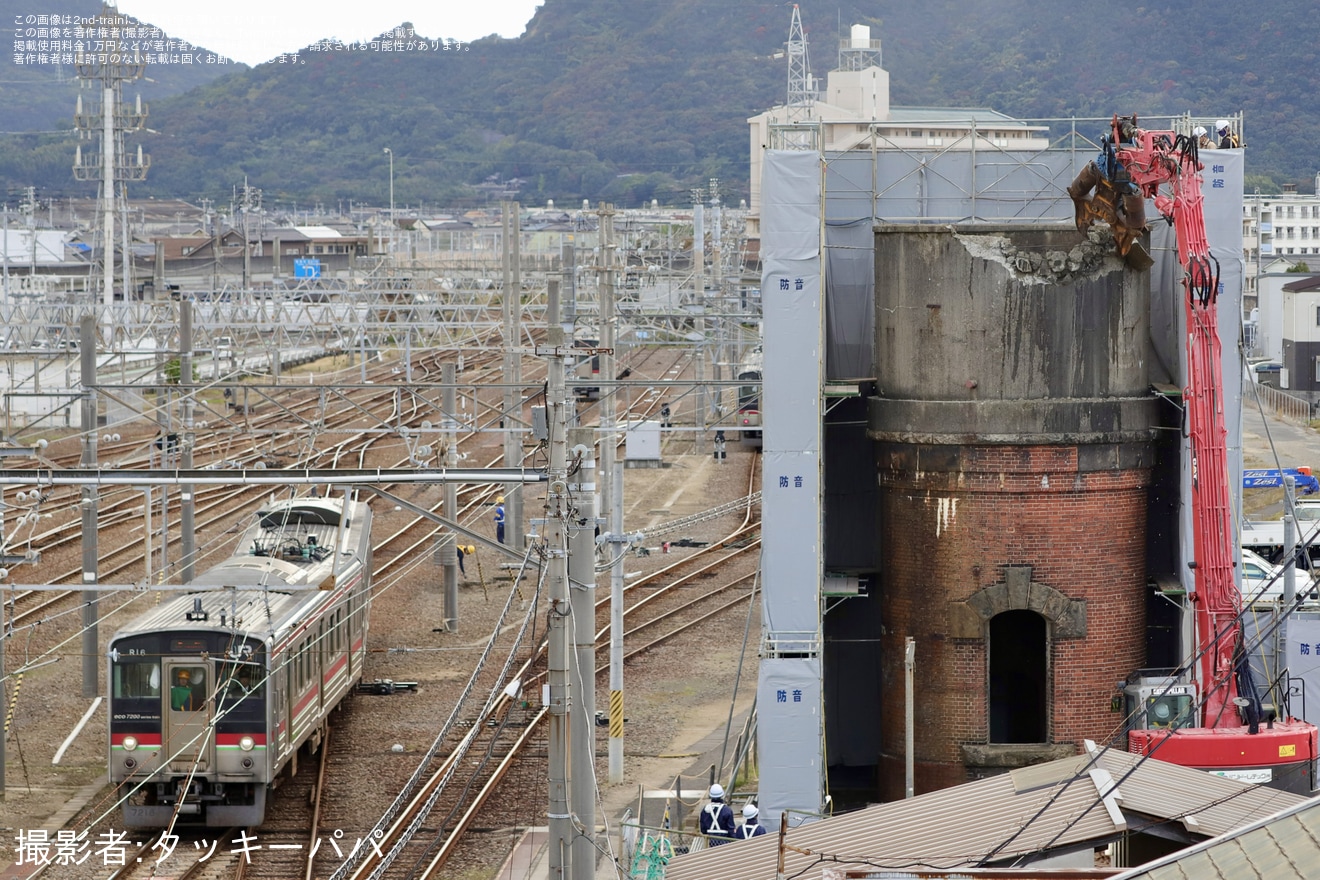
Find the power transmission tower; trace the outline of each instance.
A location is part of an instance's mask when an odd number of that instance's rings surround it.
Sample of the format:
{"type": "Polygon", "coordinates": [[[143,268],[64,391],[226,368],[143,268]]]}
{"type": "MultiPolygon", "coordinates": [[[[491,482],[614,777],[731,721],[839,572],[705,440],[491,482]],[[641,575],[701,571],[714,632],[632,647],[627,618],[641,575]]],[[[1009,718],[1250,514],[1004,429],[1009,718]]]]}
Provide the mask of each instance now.
{"type": "Polygon", "coordinates": [[[810,116],[810,112],[815,100],[814,82],[811,75],[807,44],[803,31],[799,7],[794,3],[787,46],[788,64],[786,105],[789,109],[789,121],[799,121],[810,116]]]}
{"type": "MultiPolygon", "coordinates": [[[[114,274],[114,217],[117,199],[127,200],[126,186],[117,186],[118,182],[145,180],[150,163],[139,145],[135,157],[128,156],[123,135],[143,128],[147,112],[139,95],[133,107],[127,107],[122,100],[123,84],[143,77],[145,64],[140,55],[125,44],[107,39],[97,52],[79,52],[75,57],[79,79],[85,88],[98,81],[101,93],[100,101],[85,112],[82,96],[78,96],[74,122],[81,139],[92,141],[95,147],[84,161],[81,144],[77,146],[73,168],[75,179],[101,182],[101,199],[103,266],[103,302],[107,307],[113,304],[114,274]]],[[[126,245],[124,249],[125,268],[124,297],[128,298],[130,255],[126,245]]]]}

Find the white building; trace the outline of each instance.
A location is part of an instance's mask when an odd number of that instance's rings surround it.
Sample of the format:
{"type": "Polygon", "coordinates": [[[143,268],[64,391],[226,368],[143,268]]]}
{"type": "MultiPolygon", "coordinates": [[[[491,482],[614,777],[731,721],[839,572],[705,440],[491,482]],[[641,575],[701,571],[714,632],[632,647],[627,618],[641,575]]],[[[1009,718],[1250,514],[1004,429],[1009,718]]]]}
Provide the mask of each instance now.
{"type": "Polygon", "coordinates": [[[941,152],[1045,150],[1049,145],[1048,127],[1030,125],[988,108],[909,107],[891,106],[889,73],[879,66],[882,41],[870,39],[870,28],[853,24],[849,39],[841,41],[838,68],[828,72],[824,94],[799,105],[780,105],[750,118],[750,207],[749,234],[759,235],[762,161],[766,149],[808,149],[831,153],[868,150],[941,152]]]}
{"type": "Polygon", "coordinates": [[[1268,273],[1279,259],[1291,264],[1306,263],[1311,270],[1320,270],[1320,173],[1317,173],[1315,194],[1297,193],[1294,185],[1285,185],[1283,193],[1270,195],[1255,193],[1244,194],[1243,234],[1244,286],[1244,304],[1249,309],[1256,305],[1258,277],[1268,273]]]}
{"type": "Polygon", "coordinates": [[[1294,280],[1282,285],[1282,348],[1280,386],[1291,390],[1294,395],[1302,397],[1314,403],[1320,399],[1320,275],[1294,275],[1294,280]]]}

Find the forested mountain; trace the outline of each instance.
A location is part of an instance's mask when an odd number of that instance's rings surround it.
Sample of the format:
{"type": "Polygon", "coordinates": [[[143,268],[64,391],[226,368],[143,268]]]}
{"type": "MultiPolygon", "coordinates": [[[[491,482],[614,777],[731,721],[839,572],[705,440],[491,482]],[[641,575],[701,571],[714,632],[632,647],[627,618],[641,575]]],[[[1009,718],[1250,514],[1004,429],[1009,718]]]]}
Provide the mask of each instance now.
{"type": "MultiPolygon", "coordinates": [[[[7,51],[0,80],[0,108],[5,122],[1,127],[6,134],[17,131],[37,132],[70,126],[76,97],[79,91],[76,65],[62,61],[74,51],[75,38],[56,36],[52,45],[50,13],[55,13],[61,18],[85,19],[100,15],[103,6],[96,0],[64,0],[57,4],[34,3],[29,0],[0,0],[0,21],[5,29],[7,51]]],[[[232,63],[208,64],[199,56],[194,64],[151,64],[146,79],[133,83],[129,95],[139,94],[148,102],[184,92],[245,66],[232,63]]],[[[135,29],[133,40],[143,52],[148,51],[147,41],[138,39],[135,29]]],[[[136,26],[139,22],[130,16],[119,14],[136,26]]],[[[202,48],[198,56],[214,54],[202,48]]]]}
{"type": "MultiPolygon", "coordinates": [[[[78,85],[76,65],[66,62],[73,53],[75,38],[62,38],[64,27],[61,23],[61,36],[51,37],[51,13],[76,20],[93,18],[103,13],[100,0],[64,0],[58,3],[35,3],[30,0],[0,0],[0,21],[5,27],[7,53],[0,83],[0,177],[9,192],[34,184],[43,196],[88,195],[88,185],[74,182],[71,169],[75,144],[72,128],[77,97],[81,91],[86,100],[93,94],[78,85]]],[[[215,54],[200,48],[196,64],[151,64],[146,78],[133,83],[124,94],[133,101],[139,94],[153,115],[156,101],[188,91],[234,70],[246,70],[246,65],[204,63],[203,56],[215,54]]],[[[147,51],[145,41],[139,41],[134,31],[140,50],[147,51]]],[[[119,15],[135,23],[131,16],[119,15]]],[[[154,126],[154,115],[147,124],[154,126]]]]}
{"type": "MultiPolygon", "coordinates": [[[[626,207],[644,200],[685,201],[688,188],[718,176],[734,200],[747,191],[747,118],[784,99],[788,61],[781,55],[791,16],[790,6],[756,0],[667,0],[662,4],[607,0],[545,0],[520,38],[480,40],[460,49],[303,51],[297,63],[231,68],[228,75],[152,105],[151,127],[160,133],[134,136],[154,158],[149,181],[133,187],[136,195],[219,197],[245,176],[271,200],[367,200],[380,205],[389,198],[388,146],[394,155],[396,201],[459,204],[483,197],[474,185],[517,178],[522,201],[608,199],[626,207]]],[[[1281,0],[1244,4],[1220,0],[1168,0],[1102,8],[1053,0],[877,0],[802,7],[814,72],[821,77],[833,66],[838,38],[853,23],[867,23],[883,45],[894,105],[987,106],[1018,117],[1106,117],[1112,113],[1245,115],[1250,185],[1309,184],[1320,164],[1319,18],[1281,0]]],[[[50,134],[7,140],[0,155],[0,175],[9,185],[39,184],[47,194],[89,194],[89,186],[71,180],[72,137],[50,134]]],[[[0,107],[9,112],[10,93],[0,90],[0,107]]]]}

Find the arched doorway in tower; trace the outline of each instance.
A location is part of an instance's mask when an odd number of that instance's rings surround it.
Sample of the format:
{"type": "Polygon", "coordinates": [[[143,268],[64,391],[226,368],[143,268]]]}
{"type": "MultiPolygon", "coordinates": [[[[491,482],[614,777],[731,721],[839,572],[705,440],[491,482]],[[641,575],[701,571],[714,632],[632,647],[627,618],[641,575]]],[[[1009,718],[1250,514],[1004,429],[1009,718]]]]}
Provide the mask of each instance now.
{"type": "Polygon", "coordinates": [[[1010,610],[995,615],[989,622],[989,740],[993,743],[1048,743],[1048,687],[1049,679],[1047,623],[1041,615],[1029,610],[1010,610]]]}

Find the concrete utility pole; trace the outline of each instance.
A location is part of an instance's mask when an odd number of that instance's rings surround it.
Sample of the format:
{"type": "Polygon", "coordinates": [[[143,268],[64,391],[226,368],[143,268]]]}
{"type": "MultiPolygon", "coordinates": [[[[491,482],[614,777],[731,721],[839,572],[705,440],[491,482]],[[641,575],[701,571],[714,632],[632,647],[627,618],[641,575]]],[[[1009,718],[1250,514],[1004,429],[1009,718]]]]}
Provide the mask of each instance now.
{"type": "MultiPolygon", "coordinates": [[[[1283,609],[1292,609],[1296,595],[1296,559],[1297,547],[1295,509],[1295,480],[1292,476],[1284,475],[1283,480],[1285,499],[1283,522],[1283,558],[1282,563],[1284,567],[1282,605],[1283,609]]],[[[1281,619],[1277,635],[1278,644],[1286,649],[1288,614],[1284,614],[1281,619]]]]}
{"type": "MultiPolygon", "coordinates": [[[[722,365],[724,361],[724,328],[725,322],[723,288],[721,224],[722,213],[718,190],[719,183],[718,178],[711,178],[709,182],[711,211],[710,221],[711,231],[711,255],[713,303],[715,338],[713,364],[713,378],[718,384],[723,378],[722,365]]],[[[716,384],[712,406],[717,423],[724,414],[723,404],[724,388],[716,384]]]]}
{"type": "MultiPolygon", "coordinates": [[[[574,462],[574,469],[568,477],[569,496],[577,503],[569,534],[569,583],[573,613],[573,645],[579,691],[571,718],[570,735],[572,743],[571,766],[585,768],[595,766],[595,697],[594,680],[595,658],[595,587],[596,463],[593,431],[588,428],[568,429],[569,452],[574,462]]],[[[593,774],[580,772],[574,776],[571,792],[572,811],[586,833],[573,842],[574,880],[594,880],[597,849],[593,840],[595,825],[595,790],[593,774]]]]}
{"type": "Polygon", "coordinates": [[[574,245],[570,242],[561,244],[561,262],[563,271],[564,281],[561,300],[560,323],[564,325],[570,338],[566,341],[571,346],[573,341],[571,337],[577,314],[576,267],[576,254],[574,245]]]}
{"type": "MultiPolygon", "coordinates": [[[[521,389],[520,323],[521,313],[520,232],[519,203],[506,201],[503,205],[503,306],[505,355],[504,370],[504,458],[506,467],[518,467],[522,459],[521,436],[517,429],[522,420],[521,389]]],[[[506,492],[506,536],[508,545],[520,551],[523,547],[523,495],[521,487],[511,486],[506,492]]]]}
{"type": "Polygon", "coordinates": [[[103,87],[102,110],[103,122],[102,145],[102,181],[103,201],[102,205],[103,245],[103,305],[108,308],[113,305],[115,244],[114,237],[115,167],[115,137],[114,133],[115,101],[115,91],[108,79],[103,87]]]}
{"type": "MultiPolygon", "coordinates": [[[[547,663],[549,695],[548,750],[548,843],[550,880],[575,880],[574,863],[577,848],[569,799],[571,787],[569,752],[573,657],[567,625],[572,611],[570,599],[569,563],[567,547],[569,525],[581,515],[571,508],[574,498],[567,485],[567,407],[564,372],[564,334],[554,315],[547,328],[548,357],[547,410],[549,450],[546,520],[547,585],[549,598],[547,663]]],[[[583,681],[591,680],[593,665],[577,670],[583,681]]],[[[594,835],[594,815],[587,832],[594,835]]],[[[594,615],[588,625],[594,629],[594,615]]],[[[587,863],[594,867],[594,858],[587,863]]]]}
{"type": "MultiPolygon", "coordinates": [[[[453,469],[458,464],[456,403],[456,384],[457,366],[453,361],[441,365],[442,397],[442,424],[446,440],[445,465],[453,469]]],[[[442,545],[441,561],[443,565],[444,585],[444,620],[443,627],[446,632],[456,632],[458,628],[458,572],[456,543],[461,537],[451,532],[448,541],[442,545]]],[[[457,520],[457,486],[453,483],[445,483],[443,491],[443,507],[446,517],[457,520]]]]}
{"type": "MultiPolygon", "coordinates": [[[[95,697],[99,690],[98,661],[98,591],[90,588],[97,583],[98,575],[97,511],[98,499],[96,486],[84,486],[81,491],[82,523],[82,580],[86,588],[83,592],[83,633],[82,637],[83,673],[82,694],[88,698],[95,697]]],[[[83,437],[81,466],[86,469],[96,468],[97,459],[97,401],[94,386],[96,382],[96,344],[95,315],[85,313],[80,320],[80,375],[83,388],[81,422],[83,437]]]]}
{"type": "MultiPolygon", "coordinates": [[[[104,273],[102,277],[102,305],[109,307],[115,304],[115,90],[107,80],[100,99],[100,108],[104,130],[100,136],[100,160],[102,164],[102,180],[99,185],[104,197],[101,208],[102,245],[104,273]]],[[[129,259],[126,252],[123,259],[129,259]]],[[[129,296],[126,289],[123,296],[129,296]]]]}
{"type": "Polygon", "coordinates": [[[610,634],[609,777],[611,782],[621,782],[623,774],[623,571],[622,558],[624,551],[622,520],[623,502],[622,464],[617,457],[617,393],[612,384],[617,371],[614,353],[617,343],[617,331],[615,309],[614,210],[612,205],[605,205],[600,212],[602,266],[600,315],[603,352],[601,356],[601,468],[607,532],[610,538],[606,545],[610,560],[611,614],[610,634]]]}
{"type": "Polygon", "coordinates": [[[693,451],[698,454],[704,454],[708,403],[705,383],[706,345],[706,324],[704,316],[706,305],[704,267],[705,259],[704,230],[704,216],[700,190],[694,190],[693,276],[694,306],[696,310],[695,329],[701,338],[697,341],[697,356],[695,366],[695,376],[697,385],[695,433],[693,451]]]}
{"type": "Polygon", "coordinates": [[[394,155],[391,148],[387,147],[382,149],[389,157],[389,196],[390,206],[389,211],[390,233],[390,245],[389,249],[392,254],[394,247],[395,211],[394,186],[394,155]]]}
{"type": "MultiPolygon", "coordinates": [[[[181,412],[182,430],[180,467],[190,471],[193,467],[194,422],[193,373],[193,342],[191,301],[183,300],[180,304],[180,384],[185,389],[181,397],[181,412]]],[[[189,583],[193,580],[195,555],[195,512],[194,487],[188,483],[180,486],[181,510],[180,526],[181,530],[181,582],[189,583]]]]}
{"type": "Polygon", "coordinates": [[[255,209],[259,210],[262,192],[258,189],[250,187],[246,175],[245,177],[242,192],[241,210],[242,214],[243,248],[243,290],[248,291],[251,286],[251,251],[249,217],[250,212],[255,209]]]}

